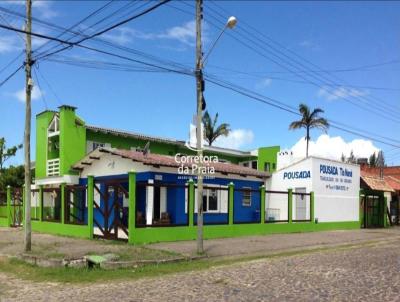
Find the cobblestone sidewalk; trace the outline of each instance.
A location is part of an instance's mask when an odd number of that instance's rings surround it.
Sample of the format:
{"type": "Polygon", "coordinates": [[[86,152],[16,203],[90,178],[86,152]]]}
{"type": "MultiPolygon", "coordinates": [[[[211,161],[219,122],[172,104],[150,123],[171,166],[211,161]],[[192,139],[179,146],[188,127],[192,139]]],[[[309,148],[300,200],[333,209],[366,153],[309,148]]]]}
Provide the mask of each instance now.
{"type": "Polygon", "coordinates": [[[356,248],[330,251],[293,256],[252,261],[204,270],[133,281],[124,281],[86,285],[69,285],[53,283],[36,283],[8,277],[0,273],[0,301],[124,301],[364,301],[400,301],[400,238],[390,238],[374,246],[368,245],[356,248]]]}
{"type": "MultiPolygon", "coordinates": [[[[255,236],[219,239],[205,240],[204,243],[205,250],[208,256],[214,257],[225,256],[231,257],[247,255],[266,255],[273,254],[278,252],[311,248],[315,248],[316,246],[325,247],[348,244],[355,244],[375,240],[400,237],[400,227],[393,227],[386,229],[368,229],[346,230],[300,233],[267,235],[263,236],[255,236]]],[[[196,254],[196,241],[185,241],[183,242],[167,242],[148,245],[153,249],[165,250],[182,254],[191,255],[196,254]]]]}

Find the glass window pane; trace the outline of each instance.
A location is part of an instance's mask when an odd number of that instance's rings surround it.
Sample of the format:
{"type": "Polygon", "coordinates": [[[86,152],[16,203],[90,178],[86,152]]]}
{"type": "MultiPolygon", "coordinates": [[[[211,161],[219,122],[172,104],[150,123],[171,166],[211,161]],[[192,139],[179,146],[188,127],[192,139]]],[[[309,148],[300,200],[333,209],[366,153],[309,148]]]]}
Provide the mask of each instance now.
{"type": "Polygon", "coordinates": [[[207,197],[206,193],[207,193],[205,189],[203,192],[203,212],[207,212],[207,197]]]}
{"type": "Polygon", "coordinates": [[[217,211],[218,209],[218,205],[217,190],[213,189],[214,190],[210,190],[209,199],[209,205],[208,209],[212,211],[217,211]]]}

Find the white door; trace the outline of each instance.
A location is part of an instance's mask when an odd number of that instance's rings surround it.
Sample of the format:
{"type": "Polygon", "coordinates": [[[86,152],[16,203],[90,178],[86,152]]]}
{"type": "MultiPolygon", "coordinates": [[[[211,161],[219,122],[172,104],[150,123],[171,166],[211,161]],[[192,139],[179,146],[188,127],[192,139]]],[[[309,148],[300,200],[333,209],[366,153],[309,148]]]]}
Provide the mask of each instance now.
{"type": "MultiPolygon", "coordinates": [[[[295,220],[305,220],[307,219],[306,214],[307,212],[306,195],[294,195],[296,196],[295,201],[296,205],[295,220]]],[[[296,188],[295,191],[297,193],[306,193],[306,188],[296,188]]]]}

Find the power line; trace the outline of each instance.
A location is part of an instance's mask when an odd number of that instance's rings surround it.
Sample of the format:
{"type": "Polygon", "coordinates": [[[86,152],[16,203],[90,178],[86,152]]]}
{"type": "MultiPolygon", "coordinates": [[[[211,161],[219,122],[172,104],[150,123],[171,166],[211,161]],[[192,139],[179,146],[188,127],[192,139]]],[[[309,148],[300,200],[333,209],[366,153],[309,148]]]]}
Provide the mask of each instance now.
{"type": "MultiPolygon", "coordinates": [[[[164,70],[187,75],[193,76],[193,73],[190,73],[178,70],[175,70],[168,68],[145,62],[144,62],[127,57],[97,49],[81,45],[76,45],[79,47],[95,51],[101,53],[116,57],[130,61],[150,66],[159,68],[164,70]]],[[[264,97],[271,101],[267,101],[259,97],[255,97],[247,93],[237,89],[232,89],[232,86],[231,89],[241,94],[278,108],[292,113],[299,114],[294,109],[290,109],[290,106],[278,101],[268,97],[264,97]],[[280,103],[278,106],[276,102],[280,103]]],[[[397,147],[396,145],[388,143],[383,142],[382,140],[374,139],[369,136],[362,134],[358,132],[343,128],[339,126],[333,126],[335,128],[357,135],[374,140],[375,141],[397,147]]],[[[206,79],[212,82],[217,85],[227,88],[226,85],[216,82],[209,78],[206,79]]],[[[70,43],[72,42],[67,42],[57,39],[65,43],[70,43]]],[[[38,35],[35,33],[31,33],[31,35],[38,35]]],[[[1,28],[4,25],[0,25],[1,28]]]]}
{"type": "MultiPolygon", "coordinates": [[[[206,81],[207,81],[223,88],[231,90],[237,93],[259,102],[267,105],[272,106],[281,110],[300,116],[299,112],[290,109],[280,105],[274,103],[276,102],[280,102],[272,98],[268,97],[263,98],[256,96],[252,95],[247,92],[229,85],[230,84],[224,84],[221,80],[221,82],[208,77],[205,77],[206,81]]],[[[400,145],[396,145],[393,143],[384,141],[352,130],[344,128],[340,126],[333,124],[335,123],[330,122],[330,127],[355,135],[377,142],[393,147],[400,148],[400,145]]]]}
{"type": "MultiPolygon", "coordinates": [[[[394,107],[386,102],[375,97],[373,100],[368,96],[361,96],[358,92],[350,91],[346,96],[340,95],[341,98],[359,108],[390,120],[397,123],[400,121],[396,119],[398,115],[393,112],[395,111],[400,113],[400,109],[394,107]],[[349,98],[354,98],[361,100],[365,103],[373,102],[374,103],[369,105],[375,108],[373,109],[358,104],[349,98]]],[[[305,80],[306,83],[313,85],[328,92],[333,95],[340,94],[341,91],[329,91],[326,86],[331,87],[341,87],[343,90],[343,86],[349,87],[355,85],[344,85],[332,82],[323,82],[324,87],[314,82],[309,81],[300,74],[302,72],[306,72],[309,77],[311,70],[299,70],[286,60],[282,61],[297,69],[294,71],[272,58],[262,53],[247,43],[243,42],[234,35],[226,33],[232,38],[246,47],[252,50],[258,54],[264,57],[287,70],[292,74],[305,80]]],[[[246,34],[239,33],[243,38],[253,43],[255,42],[247,36],[251,36],[265,44],[270,48],[277,52],[276,48],[254,36],[252,33],[244,29],[246,34]]],[[[301,57],[291,50],[284,47],[259,31],[253,28],[257,32],[282,48],[294,54],[298,57],[302,59],[301,57]]],[[[170,4],[168,6],[172,7],[186,14],[193,16],[193,13],[174,6],[170,4]]],[[[254,44],[282,60],[282,57],[275,54],[256,43],[254,44]]],[[[294,62],[298,65],[301,64],[304,68],[305,65],[280,52],[286,57],[294,62]]],[[[305,59],[303,59],[318,68],[320,72],[324,71],[321,68],[305,59]]],[[[226,24],[210,14],[213,19],[218,21],[222,25],[226,24]]],[[[382,64],[387,64],[400,61],[398,60],[391,60],[382,64]]],[[[221,27],[209,21],[206,21],[218,29],[221,27]]],[[[194,7],[185,2],[179,2],[192,8],[194,7]]],[[[221,17],[224,17],[220,13],[216,12],[211,8],[213,11],[221,17]]],[[[316,76],[311,74],[312,77],[320,81],[316,76]]],[[[244,20],[242,23],[247,24],[244,20]]],[[[219,6],[215,2],[215,6],[219,6]]],[[[239,29],[242,28],[239,24],[239,29]]]]}
{"type": "Polygon", "coordinates": [[[121,63],[104,61],[91,60],[75,58],[57,55],[54,57],[49,58],[45,61],[47,61],[81,67],[87,68],[107,70],[127,71],[138,72],[159,72],[161,71],[157,68],[144,67],[140,65],[130,65],[125,63],[121,63]]]}
{"type": "MultiPolygon", "coordinates": [[[[105,52],[101,50],[95,49],[88,47],[80,45],[78,46],[81,47],[89,49],[103,53],[121,58],[135,62],[143,63],[143,62],[126,57],[118,55],[111,53],[105,52]]],[[[357,132],[347,130],[342,128],[337,127],[335,128],[342,129],[345,131],[371,139],[371,137],[361,134],[357,132]]],[[[193,75],[193,73],[181,72],[183,71],[175,70],[168,70],[171,71],[176,72],[188,75],[193,75]]],[[[280,106],[277,108],[281,108],[282,109],[290,112],[288,109],[280,106]]],[[[381,141],[376,139],[372,139],[372,140],[384,143],[384,142],[381,141]]],[[[150,65],[159,68],[161,67],[153,64],[150,65]]],[[[61,43],[67,43],[68,45],[68,42],[61,40],[58,40],[63,42],[61,43]]],[[[34,35],[36,34],[32,33],[30,34],[34,35]]],[[[251,97],[254,99],[254,96],[251,97]]],[[[276,105],[274,104],[269,104],[272,105],[276,105]]],[[[148,64],[147,62],[144,63],[148,64]]],[[[291,113],[295,113],[295,110],[294,112],[291,113]]],[[[266,101],[264,100],[263,100],[264,102],[266,101]]]]}
{"type": "Polygon", "coordinates": [[[16,61],[20,58],[23,53],[22,51],[20,54],[19,54],[6,65],[0,70],[0,74],[9,67],[16,61]]]}
{"type": "Polygon", "coordinates": [[[21,65],[6,78],[1,82],[0,83],[0,87],[1,87],[15,75],[17,74],[19,70],[21,70],[24,66],[25,65],[21,65]]]}
{"type": "Polygon", "coordinates": [[[144,15],[151,12],[152,11],[172,0],[165,0],[137,14],[117,23],[107,28],[96,33],[83,38],[79,41],[75,42],[69,46],[63,48],[47,54],[42,56],[36,59],[42,59],[50,56],[54,54],[59,53],[64,50],[71,48],[70,46],[76,46],[87,40],[92,39],[101,35],[109,31],[127,23],[144,15]]]}
{"type": "MultiPolygon", "coordinates": [[[[250,90],[236,84],[226,81],[214,76],[207,73],[206,75],[211,78],[220,82],[221,84],[221,82],[230,87],[233,87],[238,90],[244,91],[248,94],[254,95],[258,97],[258,99],[266,99],[271,102],[277,103],[279,106],[283,106],[288,109],[286,111],[300,115],[297,108],[293,106],[287,104],[276,99],[271,98],[256,92],[250,90]]],[[[364,130],[353,127],[355,126],[350,126],[340,122],[329,119],[331,123],[337,124],[344,127],[348,128],[352,128],[354,131],[367,133],[368,135],[377,136],[383,139],[400,143],[400,140],[394,140],[393,138],[389,138],[381,135],[364,130]]]]}
{"type": "MultiPolygon", "coordinates": [[[[145,53],[129,47],[125,46],[118,45],[114,43],[95,37],[92,41],[101,43],[103,45],[109,46],[114,48],[128,53],[137,55],[160,63],[165,65],[169,65],[177,68],[186,69],[187,72],[192,72],[192,69],[187,69],[187,66],[185,66],[176,62],[164,59],[159,58],[155,56],[145,53]]],[[[54,28],[58,30],[63,31],[67,30],[68,32],[68,29],[55,24],[38,19],[32,18],[37,22],[50,28],[54,28]]],[[[6,13],[13,14],[22,18],[24,18],[24,15],[5,9],[0,6],[0,11],[5,10],[6,13]]],[[[88,37],[88,35],[83,35],[82,32],[78,32],[69,30],[72,33],[79,36],[88,37]]]]}
{"type": "MultiPolygon", "coordinates": [[[[33,36],[39,37],[45,39],[56,41],[61,43],[66,44],[72,47],[75,46],[100,53],[126,60],[142,64],[148,66],[155,67],[163,70],[181,74],[189,75],[193,74],[186,71],[186,72],[182,70],[177,70],[143,61],[134,59],[106,51],[87,46],[79,44],[76,44],[73,42],[66,41],[55,37],[32,32],[30,32],[29,34],[33,36]]],[[[7,26],[3,24],[0,24],[0,28],[3,28],[8,30],[15,31],[28,34],[28,33],[27,31],[12,27],[7,26]]]]}
{"type": "Polygon", "coordinates": [[[40,95],[41,95],[41,98],[45,106],[46,111],[48,109],[48,105],[43,92],[40,85],[39,79],[38,77],[35,69],[33,69],[35,78],[36,78],[37,83],[40,95]]]}
{"type": "MultiPolygon", "coordinates": [[[[263,41],[247,30],[239,26],[239,27],[244,33],[238,31],[235,33],[251,43],[246,43],[242,41],[234,35],[226,33],[232,38],[253,51],[280,66],[311,84],[317,87],[327,90],[327,88],[322,86],[316,82],[309,80],[297,71],[298,68],[292,62],[298,65],[306,68],[307,76],[317,80],[326,86],[330,85],[339,86],[337,83],[333,82],[324,75],[314,75],[304,64],[282,52],[267,42],[263,41]],[[277,59],[272,58],[261,52],[253,46],[251,44],[277,58],[277,59]],[[284,63],[284,64],[276,60],[278,59],[284,63]],[[264,47],[265,44],[268,48],[264,47]],[[290,68],[285,65],[286,63],[290,68]]],[[[370,103],[368,99],[359,95],[350,95],[345,97],[341,95],[341,98],[359,108],[390,120],[397,123],[399,122],[396,115],[393,112],[393,108],[389,108],[381,104],[370,103]],[[364,104],[354,102],[351,98],[362,100],[364,104]],[[374,109],[364,106],[365,103],[369,103],[374,109]]],[[[220,13],[209,7],[209,8],[213,13],[208,15],[223,25],[224,23],[212,14],[216,14],[223,17],[220,13]]],[[[335,91],[326,91],[331,94],[335,94],[335,91]]],[[[190,6],[189,4],[182,2],[186,5],[190,6]]],[[[209,20],[208,22],[213,25],[209,20]]]]}
{"type": "MultiPolygon", "coordinates": [[[[65,34],[65,33],[69,32],[74,28],[80,25],[84,22],[91,18],[99,13],[111,4],[114,2],[111,0],[94,11],[87,16],[82,19],[68,28],[67,28],[58,35],[57,34],[57,38],[59,38],[65,34]]],[[[50,41],[46,41],[48,42],[42,45],[36,50],[33,52],[36,52],[50,43],[52,42],[50,41]]],[[[54,46],[52,49],[57,46],[54,46]]],[[[69,41],[71,39],[70,37],[69,41]]]]}
{"type": "MultiPolygon", "coordinates": [[[[207,67],[228,71],[230,71],[224,74],[232,74],[232,72],[240,74],[247,75],[253,78],[261,79],[265,79],[265,78],[296,83],[304,83],[309,84],[309,82],[298,80],[273,76],[272,77],[269,73],[271,72],[246,72],[244,71],[227,68],[215,65],[208,65],[207,67]]],[[[400,91],[400,88],[381,87],[367,86],[350,85],[342,84],[339,84],[335,85],[326,85],[329,86],[336,87],[364,89],[379,90],[400,91]]],[[[240,79],[244,79],[246,78],[242,78],[240,79]]]]}
{"type": "Polygon", "coordinates": [[[46,79],[41,72],[39,68],[39,66],[36,62],[36,68],[39,75],[43,80],[49,89],[50,91],[54,96],[56,100],[59,105],[62,105],[61,99],[59,97],[48,81],[46,79]]]}
{"type": "MultiPolygon", "coordinates": [[[[4,18],[1,14],[0,17],[7,25],[12,26],[6,19],[7,18],[4,18]]],[[[23,36],[19,33],[17,33],[18,39],[19,37],[24,44],[25,42],[25,40],[23,36]]]]}

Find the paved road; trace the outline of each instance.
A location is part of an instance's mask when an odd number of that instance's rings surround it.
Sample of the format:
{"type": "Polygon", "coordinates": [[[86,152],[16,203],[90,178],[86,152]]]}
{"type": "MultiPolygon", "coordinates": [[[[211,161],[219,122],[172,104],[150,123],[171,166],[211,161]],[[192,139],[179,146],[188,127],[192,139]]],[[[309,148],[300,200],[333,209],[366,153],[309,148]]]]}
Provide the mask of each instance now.
{"type": "Polygon", "coordinates": [[[105,284],[83,285],[64,285],[53,283],[33,283],[0,275],[0,301],[123,301],[400,301],[400,238],[391,238],[373,246],[366,246],[350,249],[308,254],[246,262],[197,272],[190,272],[154,278],[150,278],[133,281],[122,281],[105,284]]]}
{"type": "MultiPolygon", "coordinates": [[[[318,232],[279,234],[218,239],[204,240],[205,250],[208,256],[215,257],[223,256],[226,257],[242,257],[249,254],[254,255],[268,255],[283,251],[295,250],[313,248],[317,246],[326,247],[349,244],[355,244],[373,240],[386,239],[400,237],[400,227],[394,227],[386,229],[367,229],[341,230],[318,232]]],[[[180,242],[167,242],[148,245],[151,248],[171,251],[183,254],[191,255],[196,254],[196,241],[182,241],[180,242]]]]}

